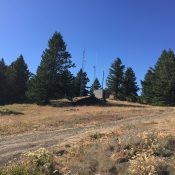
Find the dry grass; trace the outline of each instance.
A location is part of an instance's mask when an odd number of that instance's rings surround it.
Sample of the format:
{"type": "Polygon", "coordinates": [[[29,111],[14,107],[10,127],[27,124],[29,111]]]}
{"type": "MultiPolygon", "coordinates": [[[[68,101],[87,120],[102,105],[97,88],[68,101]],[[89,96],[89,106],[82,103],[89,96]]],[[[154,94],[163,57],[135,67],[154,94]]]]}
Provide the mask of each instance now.
{"type": "Polygon", "coordinates": [[[79,175],[88,175],[95,174],[113,175],[120,174],[120,175],[131,174],[136,175],[141,174],[146,175],[148,174],[153,175],[157,175],[159,174],[164,175],[171,174],[175,174],[175,167],[174,163],[175,159],[175,138],[168,134],[168,133],[152,131],[135,134],[135,132],[131,133],[131,130],[122,130],[119,132],[118,130],[114,130],[109,133],[98,133],[98,137],[96,137],[97,133],[94,133],[95,135],[92,140],[92,135],[77,142],[72,143],[64,145],[58,146],[52,148],[55,158],[57,165],[57,169],[64,174],[79,175]]]}
{"type": "Polygon", "coordinates": [[[93,125],[98,125],[119,120],[123,121],[114,128],[107,129],[100,133],[95,130],[82,135],[78,138],[73,138],[59,145],[54,146],[49,149],[54,155],[54,160],[56,163],[55,169],[58,169],[62,174],[81,175],[90,175],[101,174],[105,175],[128,174],[148,174],[152,175],[160,174],[162,175],[175,174],[175,121],[175,108],[171,107],[156,107],[136,104],[125,102],[119,102],[109,101],[107,106],[96,106],[56,107],[48,106],[40,107],[36,105],[12,105],[0,107],[0,110],[9,110],[23,113],[25,115],[6,115],[0,116],[0,134],[4,135],[47,130],[56,130],[73,127],[71,128],[93,125]]]}
{"type": "Polygon", "coordinates": [[[158,115],[168,110],[167,108],[153,107],[136,104],[129,103],[125,102],[113,102],[109,101],[107,106],[87,106],[89,107],[84,106],[80,107],[56,107],[48,106],[26,105],[18,105],[18,104],[2,106],[1,105],[0,110],[8,110],[23,113],[23,115],[0,115],[0,135],[4,135],[17,134],[27,132],[39,131],[50,130],[56,130],[66,128],[80,127],[81,126],[100,124],[106,122],[114,121],[134,117],[141,117],[145,116],[158,115]]]}

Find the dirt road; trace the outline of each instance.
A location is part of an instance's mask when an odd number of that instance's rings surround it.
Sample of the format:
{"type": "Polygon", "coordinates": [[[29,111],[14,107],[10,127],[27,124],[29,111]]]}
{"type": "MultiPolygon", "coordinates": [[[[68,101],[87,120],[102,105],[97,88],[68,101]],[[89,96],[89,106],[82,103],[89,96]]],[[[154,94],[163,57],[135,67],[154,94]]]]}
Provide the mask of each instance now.
{"type": "Polygon", "coordinates": [[[65,129],[46,132],[40,132],[24,134],[13,136],[6,136],[0,137],[0,166],[2,166],[11,160],[18,158],[21,154],[31,150],[34,150],[41,147],[47,147],[52,146],[58,144],[65,143],[71,139],[72,138],[80,138],[95,132],[101,132],[106,130],[110,130],[121,126],[122,125],[129,123],[130,124],[136,124],[140,122],[150,121],[154,120],[159,120],[160,118],[164,118],[166,115],[166,119],[173,114],[174,114],[174,109],[161,113],[162,114],[143,116],[145,117],[138,116],[131,118],[113,121],[111,122],[106,122],[102,124],[98,125],[93,125],[84,127],[74,128],[65,129]]]}

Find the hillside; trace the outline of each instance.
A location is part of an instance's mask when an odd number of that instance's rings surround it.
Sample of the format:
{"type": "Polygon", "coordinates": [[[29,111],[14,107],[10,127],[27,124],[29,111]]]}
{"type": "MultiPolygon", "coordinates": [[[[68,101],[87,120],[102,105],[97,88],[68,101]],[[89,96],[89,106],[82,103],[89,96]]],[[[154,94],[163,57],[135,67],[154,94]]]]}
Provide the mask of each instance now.
{"type": "Polygon", "coordinates": [[[145,174],[142,172],[151,172],[155,175],[158,171],[165,172],[174,172],[174,165],[170,165],[175,161],[174,155],[175,137],[174,133],[175,107],[157,107],[126,102],[108,101],[107,105],[103,106],[76,106],[56,107],[48,106],[26,105],[8,105],[0,107],[0,165],[3,166],[10,161],[15,162],[23,160],[23,164],[26,158],[24,155],[29,151],[35,151],[42,147],[47,148],[54,157],[54,165],[53,172],[56,168],[61,174],[125,174],[129,172],[129,174],[145,174]]]}

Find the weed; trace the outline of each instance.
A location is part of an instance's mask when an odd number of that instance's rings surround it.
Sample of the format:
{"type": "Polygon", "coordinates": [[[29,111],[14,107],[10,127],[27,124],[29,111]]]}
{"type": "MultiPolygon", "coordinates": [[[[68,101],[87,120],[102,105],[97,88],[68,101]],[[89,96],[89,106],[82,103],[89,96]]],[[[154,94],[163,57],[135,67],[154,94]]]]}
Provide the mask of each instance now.
{"type": "Polygon", "coordinates": [[[54,160],[52,154],[47,151],[46,149],[42,148],[40,148],[40,149],[34,152],[30,152],[26,154],[25,158],[22,162],[14,164],[9,165],[5,167],[0,170],[0,175],[50,175],[53,173],[54,169],[54,160]]]}
{"type": "Polygon", "coordinates": [[[152,154],[148,152],[143,152],[145,153],[140,153],[133,157],[134,158],[129,161],[130,165],[129,166],[129,172],[134,175],[139,175],[137,174],[146,175],[151,175],[162,174],[168,173],[167,165],[166,164],[165,160],[158,157],[156,157],[152,154]]]}
{"type": "Polygon", "coordinates": [[[97,140],[104,136],[104,134],[100,133],[94,133],[96,134],[91,134],[90,136],[91,140],[97,140]]]}
{"type": "Polygon", "coordinates": [[[36,167],[41,171],[46,173],[47,174],[51,174],[49,173],[53,172],[54,166],[54,162],[53,155],[48,151],[44,148],[40,148],[40,149],[34,152],[30,152],[26,154],[27,158],[28,158],[29,164],[30,164],[36,167]]]}

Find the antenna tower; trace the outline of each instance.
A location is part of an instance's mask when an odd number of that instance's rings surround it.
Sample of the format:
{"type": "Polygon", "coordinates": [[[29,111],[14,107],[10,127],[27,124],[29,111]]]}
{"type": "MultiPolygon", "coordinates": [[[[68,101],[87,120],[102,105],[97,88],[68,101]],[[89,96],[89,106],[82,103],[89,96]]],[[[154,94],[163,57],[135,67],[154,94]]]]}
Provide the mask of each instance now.
{"type": "Polygon", "coordinates": [[[82,69],[84,72],[85,60],[86,62],[85,55],[85,48],[83,51],[82,64],[82,69]]]}
{"type": "Polygon", "coordinates": [[[80,96],[83,96],[83,76],[85,63],[86,59],[85,58],[85,48],[83,51],[82,64],[82,72],[81,79],[80,92],[80,96]]]}
{"type": "Polygon", "coordinates": [[[104,72],[103,70],[102,82],[102,88],[103,90],[104,78],[104,72]]]}
{"type": "Polygon", "coordinates": [[[96,78],[96,69],[97,69],[96,65],[93,66],[94,72],[94,82],[96,78]]]}

